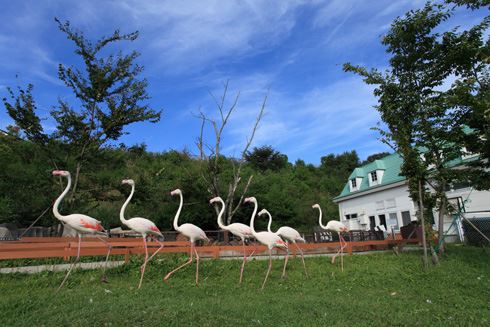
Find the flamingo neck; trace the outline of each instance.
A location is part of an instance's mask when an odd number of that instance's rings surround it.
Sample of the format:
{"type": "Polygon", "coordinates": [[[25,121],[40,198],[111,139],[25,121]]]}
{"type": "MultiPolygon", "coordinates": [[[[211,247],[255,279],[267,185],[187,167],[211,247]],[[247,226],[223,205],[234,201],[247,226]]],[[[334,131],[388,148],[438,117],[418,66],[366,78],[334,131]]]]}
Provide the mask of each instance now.
{"type": "Polygon", "coordinates": [[[218,215],[217,221],[220,228],[226,230],[227,230],[227,226],[224,224],[222,216],[223,216],[225,209],[225,204],[223,200],[221,199],[218,200],[222,203],[222,207],[218,215]]]}
{"type": "Polygon", "coordinates": [[[126,209],[126,208],[133,196],[135,189],[135,185],[131,185],[132,188],[131,191],[130,195],[128,197],[121,208],[120,213],[120,219],[123,224],[126,224],[127,222],[127,221],[124,217],[124,213],[126,209]]]}
{"type": "Polygon", "coordinates": [[[56,200],[53,206],[53,215],[59,220],[63,222],[64,222],[64,219],[66,216],[60,214],[58,208],[62,200],[66,195],[68,193],[71,186],[71,177],[72,176],[68,175],[67,180],[68,181],[67,185],[65,189],[62,193],[56,200]]]}
{"type": "Polygon", "coordinates": [[[271,232],[272,233],[271,229],[272,217],[270,213],[268,211],[267,214],[269,218],[268,226],[267,228],[268,232],[271,232]]]}
{"type": "Polygon", "coordinates": [[[257,235],[257,234],[254,228],[254,221],[257,211],[258,206],[257,202],[254,202],[254,208],[251,219],[250,223],[250,227],[254,236],[257,235]]]}
{"type": "Polygon", "coordinates": [[[178,231],[180,229],[178,225],[178,219],[180,215],[182,207],[183,207],[183,197],[182,193],[179,193],[180,198],[180,202],[179,207],[174,218],[173,225],[174,229],[178,231]]]}
{"type": "Polygon", "coordinates": [[[319,224],[323,229],[327,229],[326,225],[323,225],[322,222],[322,211],[320,207],[318,207],[319,213],[319,224]]]}

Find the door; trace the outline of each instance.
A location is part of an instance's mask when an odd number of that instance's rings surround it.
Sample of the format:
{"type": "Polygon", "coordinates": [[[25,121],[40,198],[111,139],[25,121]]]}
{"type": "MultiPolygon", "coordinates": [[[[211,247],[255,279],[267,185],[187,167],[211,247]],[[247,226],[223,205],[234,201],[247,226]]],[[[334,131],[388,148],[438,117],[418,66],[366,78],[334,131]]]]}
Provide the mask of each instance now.
{"type": "Polygon", "coordinates": [[[387,229],[386,218],[384,214],[377,216],[379,217],[380,225],[383,225],[387,231],[387,229]]]}
{"type": "Polygon", "coordinates": [[[403,226],[406,226],[410,224],[411,222],[410,212],[408,211],[403,211],[402,213],[401,211],[402,219],[403,226]]]}
{"type": "Polygon", "coordinates": [[[376,216],[369,216],[370,225],[370,229],[373,230],[374,230],[375,226],[376,226],[375,217],[376,216]]]}

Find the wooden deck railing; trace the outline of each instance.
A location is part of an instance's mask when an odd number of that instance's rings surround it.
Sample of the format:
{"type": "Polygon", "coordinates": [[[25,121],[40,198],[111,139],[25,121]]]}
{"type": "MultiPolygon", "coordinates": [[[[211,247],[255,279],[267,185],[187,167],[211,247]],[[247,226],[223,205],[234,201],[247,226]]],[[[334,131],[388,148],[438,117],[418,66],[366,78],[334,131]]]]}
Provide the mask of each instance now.
{"type": "MultiPolygon", "coordinates": [[[[26,237],[21,240],[0,242],[0,260],[28,258],[32,259],[62,257],[65,261],[77,255],[78,238],[72,237],[26,237]]],[[[124,255],[126,262],[133,255],[145,254],[141,238],[108,238],[107,240],[112,246],[112,255],[124,255]]],[[[393,239],[353,242],[347,242],[346,253],[352,254],[353,252],[386,249],[397,244],[408,243],[419,243],[418,239],[405,240],[393,239]]],[[[196,247],[198,253],[204,257],[210,257],[215,258],[237,256],[243,255],[243,247],[239,245],[205,245],[196,247]]],[[[81,242],[81,256],[103,256],[107,254],[107,246],[96,238],[86,238],[81,242]]],[[[324,254],[336,251],[340,245],[337,241],[327,243],[302,243],[298,244],[305,254],[324,254]]],[[[188,253],[190,249],[190,242],[180,241],[162,243],[166,246],[159,252],[163,253],[188,253]]],[[[255,251],[255,255],[267,254],[267,247],[256,244],[252,244],[245,247],[247,255],[255,251]]],[[[156,242],[147,242],[150,254],[157,250],[160,245],[156,242]]],[[[297,253],[296,246],[290,246],[290,252],[294,257],[297,253]]],[[[278,250],[274,250],[274,254],[282,254],[285,252],[278,250]]]]}

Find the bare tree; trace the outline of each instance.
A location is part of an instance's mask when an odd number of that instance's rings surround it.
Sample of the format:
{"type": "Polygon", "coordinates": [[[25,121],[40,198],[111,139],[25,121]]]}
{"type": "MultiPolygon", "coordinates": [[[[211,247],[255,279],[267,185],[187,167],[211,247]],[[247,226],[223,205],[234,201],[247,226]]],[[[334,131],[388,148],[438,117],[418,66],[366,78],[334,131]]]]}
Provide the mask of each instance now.
{"type": "MultiPolygon", "coordinates": [[[[195,116],[201,120],[200,132],[196,142],[199,152],[199,157],[202,162],[201,176],[208,186],[207,190],[213,196],[220,196],[225,202],[227,208],[224,219],[229,224],[232,218],[242,203],[245,195],[252,181],[253,175],[248,176],[246,183],[241,183],[242,179],[242,169],[245,162],[245,155],[251,145],[258,127],[259,123],[263,116],[268,96],[266,93],[250,134],[246,139],[246,143],[240,154],[239,158],[232,158],[233,171],[232,178],[226,181],[223,180],[221,165],[223,164],[221,149],[223,133],[226,127],[230,117],[236,108],[240,95],[239,91],[228,108],[225,104],[228,94],[229,81],[224,84],[223,95],[218,99],[214,94],[210,92],[211,96],[214,100],[219,113],[218,119],[213,119],[206,115],[200,110],[198,115],[195,116]],[[205,141],[204,132],[206,124],[210,124],[214,133],[214,140],[210,143],[205,141]]],[[[219,207],[215,206],[216,213],[219,213],[219,207]]]]}

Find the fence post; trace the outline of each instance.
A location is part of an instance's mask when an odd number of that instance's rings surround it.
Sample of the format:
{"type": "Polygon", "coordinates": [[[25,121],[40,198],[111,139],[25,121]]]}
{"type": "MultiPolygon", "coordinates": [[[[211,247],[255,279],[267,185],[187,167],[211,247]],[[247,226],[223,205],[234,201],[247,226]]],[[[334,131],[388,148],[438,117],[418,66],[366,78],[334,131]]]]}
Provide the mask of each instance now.
{"type": "Polygon", "coordinates": [[[352,242],[348,242],[347,245],[347,251],[350,256],[353,254],[353,249],[352,242]]]}

